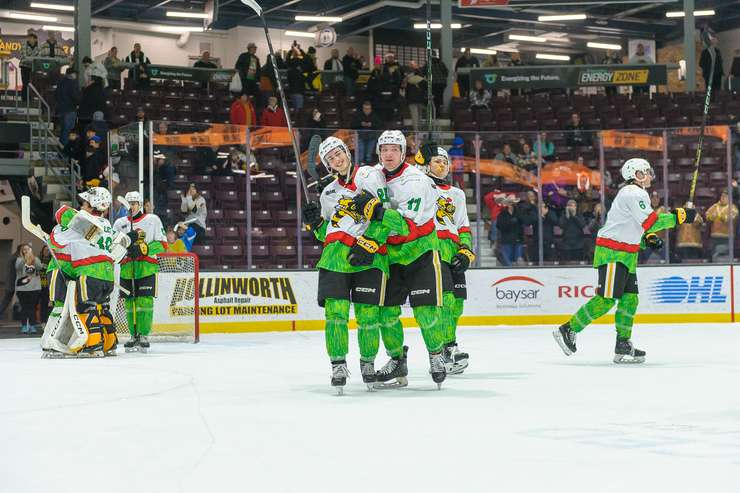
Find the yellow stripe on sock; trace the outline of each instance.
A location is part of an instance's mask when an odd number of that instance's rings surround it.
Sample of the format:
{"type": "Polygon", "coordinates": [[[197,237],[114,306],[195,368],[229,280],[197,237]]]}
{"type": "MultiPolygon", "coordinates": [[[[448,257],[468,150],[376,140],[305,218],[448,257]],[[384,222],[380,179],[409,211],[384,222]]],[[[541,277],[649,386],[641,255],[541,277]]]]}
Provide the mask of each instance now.
{"type": "Polygon", "coordinates": [[[443,304],[442,281],[441,264],[438,251],[434,250],[433,253],[433,263],[435,275],[436,294],[437,302],[437,306],[442,306],[443,304]]]}

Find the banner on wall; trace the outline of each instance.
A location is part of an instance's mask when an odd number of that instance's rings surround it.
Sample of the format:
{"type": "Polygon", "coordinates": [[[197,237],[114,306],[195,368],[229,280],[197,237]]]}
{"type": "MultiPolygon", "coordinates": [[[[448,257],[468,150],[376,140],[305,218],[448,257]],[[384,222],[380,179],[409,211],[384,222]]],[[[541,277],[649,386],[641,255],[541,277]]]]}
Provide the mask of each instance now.
{"type": "Polygon", "coordinates": [[[185,67],[162,65],[146,65],[146,72],[149,78],[184,81],[213,82],[229,83],[233,77],[236,71],[233,69],[210,69],[189,67],[185,67]]]}

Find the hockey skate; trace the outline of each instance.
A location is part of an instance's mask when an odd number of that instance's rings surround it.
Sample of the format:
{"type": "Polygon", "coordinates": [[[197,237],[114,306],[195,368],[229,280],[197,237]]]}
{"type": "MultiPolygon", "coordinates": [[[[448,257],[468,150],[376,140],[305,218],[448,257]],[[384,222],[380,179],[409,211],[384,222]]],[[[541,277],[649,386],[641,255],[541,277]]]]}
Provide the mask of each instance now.
{"type": "Polygon", "coordinates": [[[345,360],[338,361],[332,362],[332,368],[331,385],[336,388],[338,395],[343,395],[343,389],[346,383],[349,373],[346,362],[345,360]]]}
{"type": "Polygon", "coordinates": [[[454,343],[448,343],[443,349],[443,355],[446,373],[448,375],[462,374],[468,366],[468,354],[463,352],[459,351],[457,343],[453,342],[454,343]]]}
{"type": "Polygon", "coordinates": [[[572,331],[568,322],[560,326],[557,330],[553,331],[553,337],[561,348],[565,355],[569,356],[573,354],[577,351],[576,344],[576,332],[572,331]]]}
{"type": "Polygon", "coordinates": [[[143,353],[147,353],[150,347],[150,344],[148,340],[148,337],[140,334],[139,339],[139,351],[143,353]]]}
{"type": "Polygon", "coordinates": [[[443,351],[436,353],[430,353],[429,355],[430,367],[429,371],[431,375],[433,380],[441,391],[442,382],[443,383],[446,377],[445,362],[443,354],[443,351]]]}
{"type": "Polygon", "coordinates": [[[385,389],[406,387],[408,385],[407,374],[408,376],[407,360],[408,346],[403,346],[403,352],[401,356],[396,358],[391,358],[376,374],[377,381],[375,384],[375,389],[385,389]]]}
{"type": "Polygon", "coordinates": [[[615,348],[614,364],[637,364],[644,363],[646,354],[646,352],[635,348],[630,340],[630,339],[621,338],[617,337],[615,348]]]}
{"type": "Polygon", "coordinates": [[[135,335],[130,338],[124,345],[124,349],[126,353],[135,352],[139,352],[141,349],[140,342],[141,336],[135,335]]]}
{"type": "Polygon", "coordinates": [[[377,378],[375,370],[373,361],[368,361],[360,360],[360,365],[363,382],[365,383],[369,391],[374,391],[377,378]]]}

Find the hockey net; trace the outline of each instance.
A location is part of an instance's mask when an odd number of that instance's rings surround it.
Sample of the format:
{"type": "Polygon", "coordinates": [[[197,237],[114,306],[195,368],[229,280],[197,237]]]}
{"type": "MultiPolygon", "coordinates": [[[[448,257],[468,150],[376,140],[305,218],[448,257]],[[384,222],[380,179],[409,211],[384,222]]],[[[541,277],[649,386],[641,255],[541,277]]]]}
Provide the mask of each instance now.
{"type": "MultiPolygon", "coordinates": [[[[162,253],[157,255],[159,270],[157,278],[157,294],[154,301],[153,327],[149,337],[152,341],[199,342],[199,264],[197,255],[190,253],[162,253]]],[[[123,298],[118,290],[114,290],[111,302],[117,333],[120,339],[125,340],[130,337],[129,327],[123,298]]]]}

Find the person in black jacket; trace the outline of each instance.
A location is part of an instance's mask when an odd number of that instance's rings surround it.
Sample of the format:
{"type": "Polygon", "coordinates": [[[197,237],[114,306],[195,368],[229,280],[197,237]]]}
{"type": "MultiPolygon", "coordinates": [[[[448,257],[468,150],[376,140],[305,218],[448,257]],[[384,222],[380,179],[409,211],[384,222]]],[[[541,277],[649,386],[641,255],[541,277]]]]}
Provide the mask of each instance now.
{"type": "Polygon", "coordinates": [[[576,201],[571,199],[568,202],[559,224],[563,232],[560,248],[560,260],[569,262],[585,260],[584,251],[585,242],[583,229],[586,225],[586,219],[581,215],[577,213],[577,205],[576,201]]]}
{"type": "Polygon", "coordinates": [[[358,112],[355,116],[352,123],[352,128],[358,130],[358,145],[357,154],[360,165],[370,164],[374,163],[373,157],[379,130],[383,130],[383,124],[381,120],[373,110],[372,102],[368,101],[364,101],[362,108],[362,112],[358,112]]]}
{"type": "Polygon", "coordinates": [[[522,222],[523,227],[531,227],[533,235],[529,238],[525,237],[524,242],[526,249],[523,255],[527,260],[537,262],[539,257],[539,248],[536,234],[537,228],[537,214],[538,210],[537,203],[537,197],[534,191],[529,190],[526,194],[526,200],[519,202],[516,206],[516,212],[522,222]]]}
{"type": "Polygon", "coordinates": [[[356,89],[356,81],[359,76],[359,70],[362,68],[361,63],[355,53],[353,47],[350,46],[342,59],[342,63],[344,75],[344,82],[346,94],[348,96],[354,96],[356,89]]]}
{"type": "Polygon", "coordinates": [[[256,55],[257,48],[255,43],[250,42],[247,47],[247,51],[240,54],[235,64],[235,69],[239,72],[242,85],[242,92],[257,99],[259,96],[259,79],[261,72],[259,59],[256,55]]]}
{"type": "Polygon", "coordinates": [[[144,88],[149,87],[150,81],[146,71],[146,65],[152,64],[151,62],[141,49],[141,45],[135,42],[132,52],[126,57],[125,62],[128,63],[132,63],[136,65],[133,70],[133,74],[134,86],[137,88],[144,88]]]}
{"type": "Polygon", "coordinates": [[[103,140],[100,136],[95,135],[87,140],[87,147],[80,163],[83,180],[88,187],[97,186],[107,187],[107,183],[105,180],[104,172],[107,167],[107,153],[105,149],[100,146],[103,140]]]}
{"type": "Polygon", "coordinates": [[[77,108],[81,98],[76,71],[71,67],[66,70],[65,77],[58,82],[55,92],[56,111],[59,119],[60,133],[60,141],[63,146],[67,144],[70,133],[75,127],[77,116],[77,108]]]}
{"type": "Polygon", "coordinates": [[[408,105],[412,121],[412,126],[415,132],[419,130],[421,121],[424,116],[424,110],[427,103],[427,81],[424,73],[422,73],[415,61],[412,60],[409,65],[409,72],[404,80],[404,88],[406,101],[408,105]]]}
{"type": "Polygon", "coordinates": [[[516,209],[517,198],[509,196],[505,198],[503,204],[505,207],[497,217],[496,226],[499,232],[498,237],[502,265],[509,266],[516,262],[517,263],[523,262],[523,235],[524,222],[516,209]]]}
{"type": "Polygon", "coordinates": [[[96,76],[92,76],[92,83],[83,89],[79,109],[78,116],[80,127],[84,129],[92,121],[94,113],[99,112],[106,112],[103,79],[96,76]]]}
{"type": "Polygon", "coordinates": [[[287,77],[288,81],[288,97],[294,109],[298,114],[303,107],[306,84],[306,73],[310,70],[311,64],[306,53],[303,51],[298,43],[295,40],[286,58],[286,62],[288,69],[287,77]]]}
{"type": "Polygon", "coordinates": [[[714,73],[711,84],[712,88],[712,99],[714,99],[714,94],[722,88],[722,79],[724,75],[723,64],[721,53],[717,45],[718,40],[717,37],[711,37],[711,45],[702,51],[699,64],[702,71],[702,75],[705,81],[705,87],[709,88],[709,80],[711,73],[711,57],[710,50],[714,50],[716,58],[714,69],[714,73]]]}
{"type": "MultiPolygon", "coordinates": [[[[476,68],[480,66],[478,59],[472,56],[469,47],[464,52],[463,56],[458,59],[455,67],[455,71],[461,68],[476,68]]],[[[460,95],[463,98],[467,98],[470,90],[470,79],[468,74],[458,74],[457,79],[459,87],[460,95]]]]}

